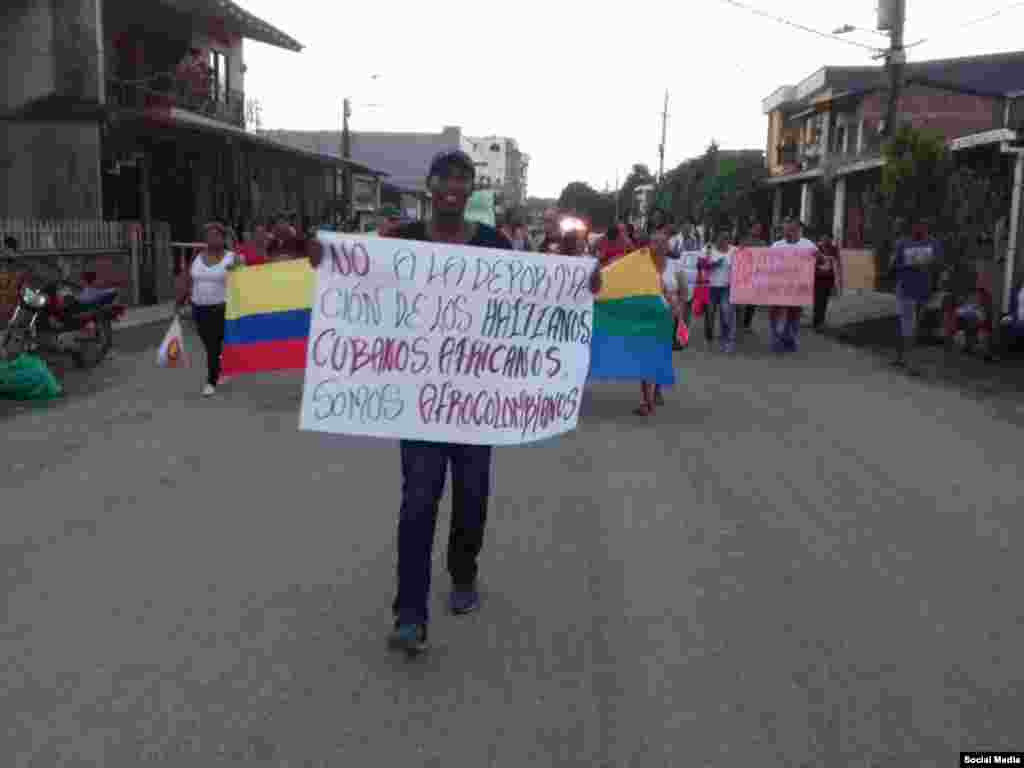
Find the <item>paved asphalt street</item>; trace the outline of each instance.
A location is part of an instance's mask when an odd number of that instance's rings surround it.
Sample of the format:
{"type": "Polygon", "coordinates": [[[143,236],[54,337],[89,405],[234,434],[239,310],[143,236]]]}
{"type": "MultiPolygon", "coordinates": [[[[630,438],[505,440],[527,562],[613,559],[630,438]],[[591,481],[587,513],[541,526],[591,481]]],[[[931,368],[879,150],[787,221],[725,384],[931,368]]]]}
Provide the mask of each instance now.
{"type": "MultiPolygon", "coordinates": [[[[529,766],[954,766],[962,749],[1024,749],[1024,589],[1021,428],[986,403],[889,371],[873,356],[808,334],[799,357],[779,361],[748,338],[733,359],[697,347],[676,356],[683,380],[652,424],[633,417],[637,386],[595,385],[577,433],[531,447],[498,449],[490,527],[482,561],[483,610],[467,618],[445,616],[444,533],[437,536],[431,654],[411,662],[387,652],[399,483],[396,443],[298,432],[299,376],[258,376],[233,380],[215,400],[200,399],[201,372],[156,370],[152,358],[163,326],[121,332],[116,359],[88,375],[70,373],[67,400],[45,408],[0,404],[3,430],[0,651],[0,766],[206,766],[219,759],[238,765],[517,768],[529,766]]],[[[447,531],[448,498],[438,528],[447,531]]]]}

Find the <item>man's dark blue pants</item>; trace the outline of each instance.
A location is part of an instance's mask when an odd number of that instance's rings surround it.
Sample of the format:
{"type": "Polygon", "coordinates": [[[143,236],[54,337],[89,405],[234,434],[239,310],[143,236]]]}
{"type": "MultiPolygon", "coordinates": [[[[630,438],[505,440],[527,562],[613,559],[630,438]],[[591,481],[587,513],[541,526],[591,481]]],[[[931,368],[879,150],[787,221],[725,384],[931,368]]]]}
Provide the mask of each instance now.
{"type": "Polygon", "coordinates": [[[478,571],[477,558],[482,548],[490,487],[492,446],[484,446],[404,440],[400,442],[403,483],[398,535],[398,588],[393,610],[401,624],[428,622],[432,551],[438,511],[448,466],[452,466],[452,516],[447,555],[447,567],[454,586],[474,584],[478,571]]]}

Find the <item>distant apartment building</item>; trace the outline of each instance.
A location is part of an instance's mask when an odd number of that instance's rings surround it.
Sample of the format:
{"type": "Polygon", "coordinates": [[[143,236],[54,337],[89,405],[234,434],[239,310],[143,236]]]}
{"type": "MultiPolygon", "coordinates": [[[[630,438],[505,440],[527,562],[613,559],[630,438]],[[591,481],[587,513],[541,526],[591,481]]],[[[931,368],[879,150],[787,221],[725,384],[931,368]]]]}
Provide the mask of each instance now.
{"type": "Polygon", "coordinates": [[[500,198],[505,207],[521,206],[527,195],[527,180],[529,157],[520,150],[515,139],[494,136],[482,137],[471,137],[463,136],[461,140],[461,149],[471,156],[476,166],[477,185],[481,188],[493,189],[501,193],[500,198]]]}

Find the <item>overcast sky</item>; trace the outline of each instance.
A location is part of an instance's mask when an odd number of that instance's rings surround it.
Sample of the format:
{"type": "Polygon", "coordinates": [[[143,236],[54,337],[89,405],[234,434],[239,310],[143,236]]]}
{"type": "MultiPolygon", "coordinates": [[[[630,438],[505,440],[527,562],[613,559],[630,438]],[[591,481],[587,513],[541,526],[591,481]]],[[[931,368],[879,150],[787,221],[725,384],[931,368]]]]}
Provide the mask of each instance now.
{"type": "MultiPolygon", "coordinates": [[[[597,3],[572,0],[520,0],[497,6],[453,0],[433,2],[334,2],[327,0],[239,0],[244,7],[305,44],[303,53],[288,52],[250,41],[246,42],[246,93],[262,100],[264,128],[339,129],[341,98],[353,97],[352,130],[439,131],[445,125],[461,126],[464,134],[512,136],[531,157],[528,194],[555,197],[570,181],[583,180],[600,189],[615,184],[617,170],[622,179],[633,162],[646,162],[656,173],[664,91],[670,93],[665,169],[702,152],[713,138],[724,148],[765,148],[766,124],[760,101],[780,85],[795,84],[824,65],[870,65],[871,51],[780,24],[719,0],[634,0],[606,14],[597,3]]],[[[988,0],[952,5],[930,0],[907,0],[907,44],[926,37],[929,41],[908,51],[910,61],[1018,50],[1024,17],[1024,2],[988,0]],[[1000,10],[1000,16],[977,21],[1000,10]]],[[[820,0],[743,0],[743,4],[828,33],[844,24],[874,29],[876,0],[856,0],[843,4],[820,0]]],[[[881,47],[887,38],[869,31],[843,35],[843,40],[881,47]]]]}

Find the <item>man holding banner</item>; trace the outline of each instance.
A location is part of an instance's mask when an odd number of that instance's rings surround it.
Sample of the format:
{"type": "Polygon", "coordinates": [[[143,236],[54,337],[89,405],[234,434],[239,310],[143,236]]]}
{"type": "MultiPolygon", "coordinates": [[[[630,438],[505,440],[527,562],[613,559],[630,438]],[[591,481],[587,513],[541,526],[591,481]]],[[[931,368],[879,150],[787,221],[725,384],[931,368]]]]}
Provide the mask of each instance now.
{"type": "Polygon", "coordinates": [[[786,237],[769,248],[743,248],[735,255],[736,261],[732,272],[730,294],[736,304],[750,306],[768,306],[773,349],[778,353],[797,352],[802,307],[813,305],[814,269],[817,250],[813,243],[800,237],[800,227],[798,221],[786,220],[786,237]]]}
{"type": "MultiPolygon", "coordinates": [[[[769,314],[770,331],[773,349],[779,353],[794,353],[798,350],[800,326],[803,304],[794,306],[771,306],[769,314]]],[[[800,221],[792,218],[786,218],[783,228],[783,239],[773,243],[772,249],[783,248],[798,249],[816,262],[818,255],[818,248],[814,243],[802,236],[802,226],[800,221]]],[[[808,306],[813,304],[813,293],[805,298],[808,306]]],[[[813,292],[813,278],[810,289],[813,292]]]]}
{"type": "MultiPolygon", "coordinates": [[[[429,439],[413,439],[401,432],[402,499],[398,527],[397,594],[393,603],[394,627],[389,639],[389,646],[413,656],[427,649],[432,552],[438,510],[449,464],[452,470],[453,506],[446,565],[453,584],[448,607],[456,616],[477,610],[480,600],[477,584],[478,557],[482,548],[490,492],[493,443],[512,442],[512,435],[491,437],[481,434],[481,401],[493,405],[490,388],[471,393],[472,379],[454,380],[452,369],[475,368],[476,376],[512,372],[519,367],[509,350],[516,346],[522,301],[500,298],[501,275],[524,277],[544,271],[537,256],[513,252],[509,240],[489,225],[465,220],[466,206],[473,189],[475,170],[472,160],[464,153],[455,149],[435,156],[426,179],[434,201],[433,220],[403,225],[391,233],[390,238],[438,243],[436,248],[407,247],[394,250],[394,263],[376,271],[367,263],[366,286],[401,279],[419,284],[420,295],[398,303],[402,314],[401,329],[418,328],[408,336],[413,352],[434,363],[448,380],[423,375],[417,380],[408,378],[408,389],[418,389],[418,407],[405,409],[405,424],[421,424],[416,433],[429,439]],[[453,323],[443,341],[429,336],[425,325],[407,323],[407,315],[417,312],[422,300],[424,307],[438,299],[453,311],[438,311],[435,322],[453,323]],[[476,272],[465,268],[464,246],[508,251],[523,263],[510,264],[503,254],[472,254],[476,272]],[[496,345],[469,338],[474,335],[491,335],[496,345]],[[475,311],[486,333],[469,321],[475,311]],[[466,413],[475,414],[476,434],[466,413]],[[465,438],[465,442],[447,441],[449,436],[465,438]],[[477,275],[461,283],[468,272],[477,275]]],[[[321,269],[319,280],[336,279],[339,288],[328,287],[315,305],[310,334],[310,366],[337,357],[340,334],[335,334],[334,353],[317,354],[317,340],[335,331],[316,313],[326,302],[335,314],[339,308],[369,316],[346,300],[340,300],[342,279],[321,269]]],[[[517,408],[533,397],[532,412],[535,418],[540,400],[545,420],[552,414],[558,382],[541,384],[541,398],[516,385],[516,395],[501,395],[501,406],[490,408],[490,416],[515,422],[516,429],[527,417],[517,408]]],[[[561,381],[585,380],[589,352],[582,337],[559,336],[549,343],[543,363],[559,362],[558,355],[565,352],[561,381]],[[571,343],[582,352],[572,361],[571,343]]],[[[597,293],[601,285],[601,272],[577,264],[577,301],[590,305],[586,290],[597,293]]],[[[567,299],[542,310],[549,317],[567,317],[572,311],[567,299]]],[[[401,350],[392,355],[381,354],[369,367],[401,365],[401,350]]],[[[324,254],[323,238],[308,253],[311,265],[319,270],[324,254]]],[[[523,346],[523,374],[539,362],[535,351],[523,346]]],[[[569,409],[559,393],[560,414],[577,418],[578,402],[569,409]]],[[[316,399],[307,367],[306,398],[316,399]]],[[[557,267],[566,276],[570,271],[567,260],[560,259],[557,267]]],[[[334,259],[345,249],[328,240],[334,259]]],[[[331,431],[330,427],[307,426],[305,409],[303,427],[331,431]]],[[[390,396],[401,396],[400,387],[394,386],[390,396]]],[[[549,319],[542,328],[553,328],[549,319]]],[[[532,330],[529,339],[540,337],[532,330]]],[[[531,321],[523,311],[526,326],[531,321]]]]}

